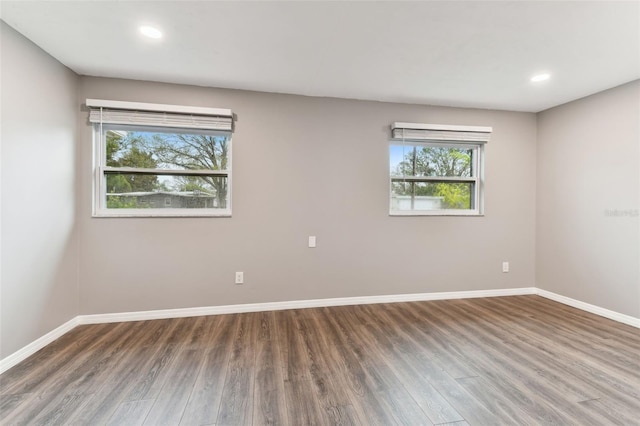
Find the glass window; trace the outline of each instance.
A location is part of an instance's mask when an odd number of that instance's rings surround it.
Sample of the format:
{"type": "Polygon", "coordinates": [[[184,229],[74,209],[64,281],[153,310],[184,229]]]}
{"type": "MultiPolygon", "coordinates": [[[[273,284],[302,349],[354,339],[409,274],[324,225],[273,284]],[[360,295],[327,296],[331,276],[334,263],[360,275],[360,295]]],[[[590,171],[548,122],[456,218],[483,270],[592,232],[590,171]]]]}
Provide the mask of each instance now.
{"type": "Polygon", "coordinates": [[[464,144],[444,142],[430,142],[402,141],[391,140],[389,153],[390,163],[390,214],[396,215],[481,215],[481,174],[483,148],[482,144],[464,144]]]}
{"type": "Polygon", "coordinates": [[[231,212],[231,133],[189,129],[185,130],[114,124],[95,126],[97,152],[96,183],[96,216],[229,216],[231,212]]]}

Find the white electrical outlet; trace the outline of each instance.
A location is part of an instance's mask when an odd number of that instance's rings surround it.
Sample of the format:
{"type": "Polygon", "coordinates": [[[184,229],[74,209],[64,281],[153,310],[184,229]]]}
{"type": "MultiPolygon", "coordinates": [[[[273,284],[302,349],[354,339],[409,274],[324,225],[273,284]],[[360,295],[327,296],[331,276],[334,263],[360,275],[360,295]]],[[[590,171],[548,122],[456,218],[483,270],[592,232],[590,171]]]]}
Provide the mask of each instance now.
{"type": "Polygon", "coordinates": [[[236,272],[235,275],[235,284],[243,284],[244,282],[244,277],[243,272],[236,272]]]}
{"type": "Polygon", "coordinates": [[[502,272],[504,273],[508,273],[509,271],[509,262],[505,262],[507,261],[503,262],[502,263],[502,272]]]}
{"type": "Polygon", "coordinates": [[[308,247],[311,248],[315,248],[316,246],[316,236],[309,236],[308,239],[308,247]]]}

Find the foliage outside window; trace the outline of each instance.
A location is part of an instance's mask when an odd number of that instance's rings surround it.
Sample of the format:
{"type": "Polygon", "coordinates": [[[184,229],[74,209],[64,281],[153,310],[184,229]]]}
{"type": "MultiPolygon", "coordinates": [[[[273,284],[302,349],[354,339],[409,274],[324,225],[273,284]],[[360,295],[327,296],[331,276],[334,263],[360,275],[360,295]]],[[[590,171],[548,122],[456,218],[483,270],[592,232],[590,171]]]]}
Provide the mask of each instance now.
{"type": "MultiPolygon", "coordinates": [[[[94,216],[229,216],[231,212],[231,132],[190,128],[163,127],[164,121],[168,120],[165,114],[116,111],[111,117],[115,121],[127,121],[116,114],[120,113],[131,121],[154,120],[161,124],[148,126],[136,124],[102,123],[102,113],[92,112],[91,118],[94,123],[96,166],[94,216]]],[[[180,115],[178,119],[190,124],[189,117],[180,115]]]]}
{"type": "Polygon", "coordinates": [[[474,143],[470,141],[463,141],[466,135],[462,132],[454,134],[451,141],[434,139],[438,137],[447,136],[446,132],[430,135],[421,130],[415,139],[397,138],[405,132],[394,132],[395,137],[391,140],[389,152],[390,166],[390,215],[482,215],[482,189],[483,143],[474,143]]]}

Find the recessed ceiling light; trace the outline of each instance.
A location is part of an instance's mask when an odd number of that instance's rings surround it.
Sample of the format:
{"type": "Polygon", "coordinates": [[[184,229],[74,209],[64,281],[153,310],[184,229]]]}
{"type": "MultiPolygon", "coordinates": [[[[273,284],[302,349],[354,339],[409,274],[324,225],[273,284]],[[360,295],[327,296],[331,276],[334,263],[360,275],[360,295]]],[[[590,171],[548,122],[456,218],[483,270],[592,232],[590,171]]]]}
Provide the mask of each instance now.
{"type": "Polygon", "coordinates": [[[150,38],[158,39],[162,37],[162,32],[158,29],[154,27],[148,26],[141,26],[139,29],[140,33],[150,38]]]}
{"type": "Polygon", "coordinates": [[[540,74],[535,75],[529,79],[533,82],[540,82],[548,80],[550,78],[550,74],[548,73],[542,73],[540,74]]]}

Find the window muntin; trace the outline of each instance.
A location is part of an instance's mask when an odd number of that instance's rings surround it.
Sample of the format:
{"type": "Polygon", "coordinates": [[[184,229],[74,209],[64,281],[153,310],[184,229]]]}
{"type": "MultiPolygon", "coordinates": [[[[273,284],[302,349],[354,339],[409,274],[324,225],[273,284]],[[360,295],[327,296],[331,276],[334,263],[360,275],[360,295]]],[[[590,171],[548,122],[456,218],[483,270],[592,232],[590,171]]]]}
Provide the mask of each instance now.
{"type": "Polygon", "coordinates": [[[389,150],[390,168],[390,215],[481,215],[481,175],[483,144],[445,142],[441,141],[411,141],[392,139],[389,150]]]}
{"type": "Polygon", "coordinates": [[[229,216],[231,212],[231,132],[190,129],[176,129],[147,126],[133,126],[118,124],[95,124],[95,135],[97,150],[95,216],[229,216]]]}

